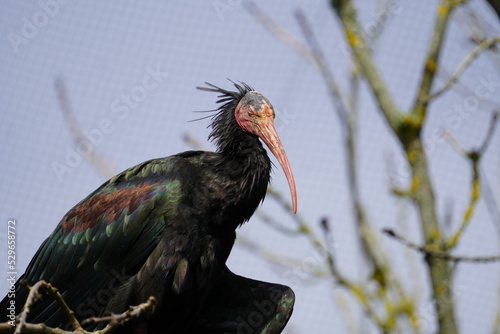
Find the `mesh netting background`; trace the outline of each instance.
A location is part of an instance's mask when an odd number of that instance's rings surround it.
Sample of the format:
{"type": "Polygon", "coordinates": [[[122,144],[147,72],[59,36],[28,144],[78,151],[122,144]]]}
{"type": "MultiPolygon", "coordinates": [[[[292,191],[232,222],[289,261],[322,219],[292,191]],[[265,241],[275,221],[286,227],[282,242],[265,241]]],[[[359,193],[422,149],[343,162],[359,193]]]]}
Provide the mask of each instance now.
{"type": "MultiPolygon", "coordinates": [[[[347,189],[345,152],[340,126],[324,83],[317,71],[287,46],[279,41],[248,13],[242,1],[187,1],[172,3],[160,1],[91,1],[81,2],[48,0],[37,2],[5,1],[0,12],[0,108],[0,173],[2,187],[0,193],[0,240],[5,251],[7,219],[17,219],[17,267],[20,275],[44,239],[71,207],[104,182],[106,178],[78,153],[82,149],[92,150],[115,173],[148,159],[165,156],[194,148],[182,138],[187,134],[208,147],[208,120],[187,123],[200,116],[190,111],[214,109],[216,96],[194,89],[206,81],[230,89],[229,79],[245,81],[270,99],[277,112],[277,128],[295,174],[299,198],[299,214],[320,232],[318,222],[326,216],[334,231],[336,262],[348,278],[361,279],[369,273],[361,258],[347,189]],[[64,120],[55,89],[56,79],[64,83],[73,115],[84,132],[95,141],[88,147],[77,147],[64,120]],[[144,78],[149,75],[150,85],[144,89],[144,78]]],[[[466,149],[480,146],[491,121],[491,113],[498,105],[499,73],[492,56],[482,55],[464,74],[457,86],[432,105],[424,133],[433,181],[436,185],[436,206],[441,219],[450,216],[449,231],[455,231],[468,200],[471,173],[469,163],[434,133],[446,127],[466,149]],[[489,82],[490,94],[461,115],[455,108],[466,102],[484,82],[489,82]]],[[[324,265],[305,237],[284,235],[255,217],[238,232],[241,237],[258,243],[263,250],[302,258],[293,268],[274,265],[237,244],[227,264],[236,274],[291,285],[296,293],[296,307],[287,331],[291,333],[344,333],[356,328],[375,329],[345,293],[328,279],[306,275],[301,269],[324,265]]],[[[359,98],[358,158],[361,196],[376,232],[385,227],[397,228],[415,242],[422,241],[413,206],[389,193],[390,178],[404,185],[409,179],[402,152],[378,111],[368,88],[362,83],[359,98]]],[[[397,6],[379,27],[384,31],[374,45],[374,57],[397,105],[403,112],[412,106],[433,24],[437,2],[395,2],[397,6]]],[[[299,7],[307,16],[341,88],[348,91],[349,57],[338,23],[326,1],[262,1],[257,3],[273,20],[303,40],[294,12],[299,7]]],[[[499,304],[499,265],[459,264],[455,277],[457,316],[463,333],[490,333],[499,304]]],[[[436,81],[439,87],[474,46],[468,39],[467,10],[477,11],[489,37],[499,33],[498,17],[481,1],[472,1],[452,15],[444,45],[443,68],[436,81]]],[[[418,300],[423,332],[432,332],[433,323],[427,275],[421,256],[377,232],[383,246],[407,287],[418,300]]],[[[490,210],[482,196],[471,223],[457,249],[457,254],[478,256],[499,253],[499,218],[490,210]]],[[[500,131],[496,132],[481,166],[485,188],[499,204],[500,131]]],[[[381,9],[371,1],[356,1],[364,26],[376,29],[381,9]]],[[[268,198],[261,209],[287,227],[295,228],[292,218],[275,202],[268,198]]],[[[277,162],[272,183],[288,199],[287,183],[277,162]]],[[[6,257],[0,254],[0,293],[6,292],[6,257]]]]}

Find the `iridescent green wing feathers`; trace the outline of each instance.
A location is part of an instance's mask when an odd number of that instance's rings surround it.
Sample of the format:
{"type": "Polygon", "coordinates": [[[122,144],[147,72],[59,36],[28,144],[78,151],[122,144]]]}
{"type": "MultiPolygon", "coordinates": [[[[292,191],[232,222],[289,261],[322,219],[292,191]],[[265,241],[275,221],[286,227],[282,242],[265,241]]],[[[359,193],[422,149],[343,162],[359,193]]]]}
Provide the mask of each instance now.
{"type": "MultiPolygon", "coordinates": [[[[182,185],[177,177],[183,161],[180,157],[173,156],[168,158],[152,160],[138,165],[115,176],[79,203],[65,215],[55,230],[45,241],[32,260],[23,278],[30,284],[43,279],[51,283],[60,290],[68,304],[84,317],[98,315],[113,294],[113,290],[124,283],[139,271],[157,244],[159,236],[169,222],[169,218],[174,217],[177,204],[182,198],[182,185]]],[[[41,312],[32,312],[40,319],[54,319],[50,323],[57,324],[60,317],[59,307],[52,301],[46,300],[36,308],[41,312]]],[[[27,289],[19,287],[18,300],[26,299],[27,289]]]]}

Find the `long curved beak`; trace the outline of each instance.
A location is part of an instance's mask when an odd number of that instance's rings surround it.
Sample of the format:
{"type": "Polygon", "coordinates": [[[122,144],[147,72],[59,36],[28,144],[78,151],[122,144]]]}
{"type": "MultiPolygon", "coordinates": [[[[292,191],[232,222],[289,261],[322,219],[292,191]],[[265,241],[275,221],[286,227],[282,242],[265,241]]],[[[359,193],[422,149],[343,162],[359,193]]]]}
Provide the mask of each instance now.
{"type": "Polygon", "coordinates": [[[290,190],[292,201],[292,210],[294,214],[297,212],[297,196],[295,183],[292,171],[290,167],[288,159],[282,144],[277,134],[272,118],[265,121],[260,123],[258,127],[258,135],[264,142],[269,148],[273,154],[279,162],[284,172],[287,179],[290,190]]]}

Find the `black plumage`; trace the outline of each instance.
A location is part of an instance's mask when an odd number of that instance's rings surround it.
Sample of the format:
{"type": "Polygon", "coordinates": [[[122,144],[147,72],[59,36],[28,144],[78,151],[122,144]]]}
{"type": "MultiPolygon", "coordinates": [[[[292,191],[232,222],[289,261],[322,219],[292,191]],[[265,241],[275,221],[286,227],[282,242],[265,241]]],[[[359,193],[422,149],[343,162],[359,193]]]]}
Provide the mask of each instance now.
{"type": "MultiPolygon", "coordinates": [[[[211,137],[217,148],[216,152],[190,151],[164,158],[147,161],[116,175],[71,209],[39,249],[21,279],[31,284],[43,279],[57,287],[79,320],[112,312],[119,313],[154,296],[158,304],[155,313],[149,317],[125,325],[120,331],[126,333],[280,333],[292,312],[294,296],[289,287],[247,279],[231,273],[225,264],[235,240],[235,229],[249,219],[265,196],[270,177],[271,162],[259,138],[265,142],[282,165],[290,185],[294,213],[296,209],[295,185],[287,159],[273,126],[274,110],[269,101],[246,84],[235,84],[237,91],[233,92],[208,84],[202,90],[220,93],[221,105],[213,117],[211,137]]],[[[71,328],[55,300],[46,298],[31,310],[28,320],[34,323],[42,322],[53,327],[71,328]]],[[[27,289],[16,284],[16,305],[22,305],[27,297],[27,289]]],[[[0,321],[7,321],[7,296],[0,305],[0,321]]]]}

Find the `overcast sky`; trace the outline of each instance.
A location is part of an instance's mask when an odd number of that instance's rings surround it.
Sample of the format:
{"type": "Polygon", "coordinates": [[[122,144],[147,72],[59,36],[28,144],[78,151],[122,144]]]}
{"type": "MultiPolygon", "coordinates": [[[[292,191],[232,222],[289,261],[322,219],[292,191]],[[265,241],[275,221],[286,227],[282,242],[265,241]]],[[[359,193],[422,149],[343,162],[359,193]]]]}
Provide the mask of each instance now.
{"type": "MultiPolygon", "coordinates": [[[[360,258],[346,185],[345,156],[339,123],[323,82],[317,71],[273,36],[251,16],[240,1],[87,1],[83,2],[58,0],[20,1],[4,1],[0,13],[0,173],[2,188],[0,195],[0,240],[5,246],[8,219],[17,220],[17,270],[21,275],[39,246],[69,209],[106,180],[82,157],[81,150],[93,150],[116,173],[146,160],[193,149],[183,138],[187,133],[208,147],[208,121],[187,122],[201,116],[191,111],[215,109],[216,95],[194,89],[206,81],[228,89],[232,86],[226,78],[244,81],[266,96],[276,108],[276,127],[287,152],[297,183],[299,214],[315,227],[324,216],[333,226],[337,264],[347,276],[357,280],[367,273],[360,258]],[[56,79],[64,83],[73,113],[88,139],[87,146],[75,146],[62,115],[55,89],[56,79]]],[[[480,146],[489,125],[491,113],[499,104],[500,76],[490,57],[482,56],[466,71],[458,87],[432,105],[424,134],[431,166],[431,174],[437,188],[437,207],[440,218],[451,216],[449,230],[456,230],[468,199],[470,165],[436,134],[442,128],[448,129],[466,149],[480,146]]],[[[374,104],[371,93],[362,85],[359,100],[359,173],[363,199],[370,221],[378,232],[385,227],[397,228],[415,242],[422,241],[412,206],[392,196],[388,190],[390,175],[403,185],[409,179],[403,155],[374,104]]],[[[375,59],[399,108],[404,111],[412,105],[438,2],[394,1],[383,25],[372,1],[356,1],[367,30],[383,28],[383,34],[374,47],[375,59]]],[[[328,280],[308,278],[299,271],[271,265],[239,245],[233,250],[228,265],[236,274],[291,285],[296,293],[295,311],[288,327],[300,333],[341,333],[349,330],[334,298],[341,291],[328,280]]],[[[298,7],[304,11],[343,90],[348,88],[349,58],[338,23],[326,1],[285,1],[257,2],[271,18],[302,40],[301,32],[293,13],[298,7]]],[[[455,281],[458,321],[464,333],[489,333],[499,304],[499,263],[493,264],[459,264],[455,281]]],[[[420,257],[379,232],[378,236],[408,287],[419,299],[419,312],[425,333],[433,330],[426,271],[420,257]]],[[[240,235],[274,251],[303,258],[302,266],[323,264],[304,237],[288,237],[274,230],[255,217],[239,231],[240,235]]],[[[482,198],[456,253],[475,256],[499,254],[499,229],[482,198]]],[[[468,41],[465,13],[462,8],[453,15],[447,33],[442,63],[450,73],[475,46],[468,41]]],[[[500,203],[500,131],[496,133],[480,168],[496,203],[500,203]]],[[[487,23],[488,37],[500,34],[498,19],[481,0],[469,3],[487,23]]],[[[278,218],[284,226],[295,227],[292,218],[271,199],[267,199],[261,210],[278,218]]],[[[286,180],[280,168],[273,169],[273,185],[289,200],[286,180]]],[[[0,268],[6,273],[6,256],[0,256],[0,268]]],[[[1,295],[8,290],[4,279],[0,281],[1,295]]],[[[360,324],[370,332],[374,330],[368,321],[360,324]]]]}

